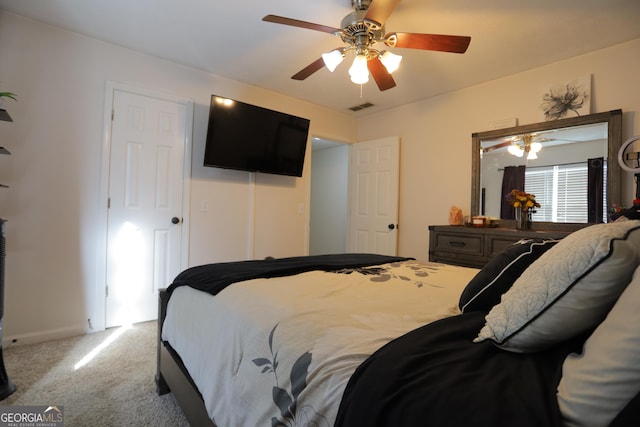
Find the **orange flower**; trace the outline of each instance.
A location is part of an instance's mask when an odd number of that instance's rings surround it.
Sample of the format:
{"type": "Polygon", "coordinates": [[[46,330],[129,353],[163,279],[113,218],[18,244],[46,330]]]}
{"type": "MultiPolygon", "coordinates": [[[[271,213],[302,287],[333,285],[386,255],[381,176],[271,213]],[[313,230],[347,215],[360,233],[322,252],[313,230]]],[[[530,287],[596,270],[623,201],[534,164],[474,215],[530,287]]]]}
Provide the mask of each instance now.
{"type": "Polygon", "coordinates": [[[525,212],[536,207],[542,206],[535,200],[535,195],[525,192],[521,190],[514,189],[506,195],[506,199],[509,204],[515,208],[521,208],[525,212]]]}

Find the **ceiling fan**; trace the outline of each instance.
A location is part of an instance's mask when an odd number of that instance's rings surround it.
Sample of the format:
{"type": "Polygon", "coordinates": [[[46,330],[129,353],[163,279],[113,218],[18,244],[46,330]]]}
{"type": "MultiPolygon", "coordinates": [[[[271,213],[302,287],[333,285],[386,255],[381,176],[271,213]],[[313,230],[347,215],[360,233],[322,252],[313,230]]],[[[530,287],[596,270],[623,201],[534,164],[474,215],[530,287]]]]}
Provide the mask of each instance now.
{"type": "Polygon", "coordinates": [[[531,133],[529,134],[517,135],[508,138],[504,141],[488,147],[482,147],[481,150],[483,154],[499,149],[503,147],[507,147],[508,152],[513,155],[518,157],[522,157],[526,154],[528,159],[537,159],[537,154],[542,148],[542,143],[555,141],[576,142],[580,142],[576,140],[543,137],[536,133],[531,133]]]}
{"type": "Polygon", "coordinates": [[[381,92],[397,85],[390,74],[397,69],[402,57],[385,50],[381,51],[373,47],[377,42],[393,48],[404,48],[459,53],[465,53],[472,38],[465,36],[393,32],[385,34],[384,23],[401,0],[350,0],[354,11],[343,18],[340,29],[327,26],[274,15],[263,16],[263,21],[320,31],[341,37],[346,46],[336,48],[310,64],[291,77],[296,80],[304,80],[325,66],[333,72],[349,51],[355,51],[354,63],[349,70],[352,82],[359,84],[367,83],[370,72],[381,92]]]}

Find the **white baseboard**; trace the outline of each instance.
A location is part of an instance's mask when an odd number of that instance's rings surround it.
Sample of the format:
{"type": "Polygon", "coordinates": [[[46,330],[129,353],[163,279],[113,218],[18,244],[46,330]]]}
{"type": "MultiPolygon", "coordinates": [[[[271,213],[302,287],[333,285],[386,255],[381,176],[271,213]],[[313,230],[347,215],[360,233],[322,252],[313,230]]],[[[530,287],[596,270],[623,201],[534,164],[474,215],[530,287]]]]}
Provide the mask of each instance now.
{"type": "Polygon", "coordinates": [[[80,335],[84,335],[90,332],[83,327],[70,327],[64,328],[15,335],[3,336],[2,343],[3,348],[7,348],[12,346],[32,344],[43,342],[51,340],[71,337],[80,335]]]}

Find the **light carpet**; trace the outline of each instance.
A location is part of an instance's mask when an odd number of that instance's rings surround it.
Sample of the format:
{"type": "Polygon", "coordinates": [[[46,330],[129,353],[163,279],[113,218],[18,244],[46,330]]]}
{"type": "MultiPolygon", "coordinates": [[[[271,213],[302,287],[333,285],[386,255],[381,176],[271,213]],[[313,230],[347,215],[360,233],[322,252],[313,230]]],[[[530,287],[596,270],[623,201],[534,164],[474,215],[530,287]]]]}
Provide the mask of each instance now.
{"type": "Polygon", "coordinates": [[[155,386],[157,323],[153,321],[133,325],[129,328],[116,328],[82,336],[28,345],[9,346],[4,348],[4,359],[8,376],[17,387],[17,391],[1,402],[1,406],[22,406],[27,405],[64,406],[64,426],[189,426],[188,422],[172,394],[158,396],[155,386]],[[78,366],[85,356],[97,350],[95,356],[84,365],[78,366]]]}

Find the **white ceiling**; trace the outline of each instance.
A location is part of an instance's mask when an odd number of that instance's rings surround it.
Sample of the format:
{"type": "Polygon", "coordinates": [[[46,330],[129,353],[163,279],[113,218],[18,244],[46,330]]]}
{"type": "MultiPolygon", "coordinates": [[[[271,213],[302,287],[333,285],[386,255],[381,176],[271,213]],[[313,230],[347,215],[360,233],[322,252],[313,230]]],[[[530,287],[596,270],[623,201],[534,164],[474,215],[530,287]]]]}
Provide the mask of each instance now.
{"type": "Polygon", "coordinates": [[[350,82],[347,71],[350,61],[346,60],[332,74],[324,68],[303,81],[291,80],[291,76],[327,52],[342,45],[340,38],[321,32],[264,22],[262,16],[273,14],[338,28],[343,17],[352,11],[350,0],[244,0],[238,1],[196,0],[0,0],[0,8],[96,38],[219,75],[349,113],[349,108],[369,101],[376,106],[352,114],[363,115],[488,81],[640,37],[640,0],[403,0],[386,22],[386,32],[405,32],[466,35],[472,38],[468,51],[462,54],[395,49],[404,59],[399,70],[394,73],[396,87],[381,93],[372,80],[361,88],[350,82]]]}

